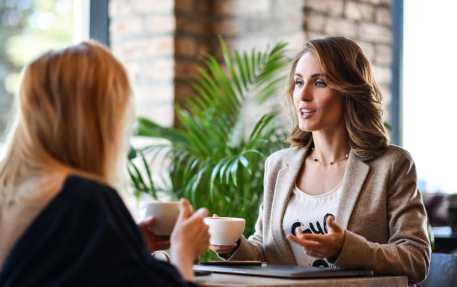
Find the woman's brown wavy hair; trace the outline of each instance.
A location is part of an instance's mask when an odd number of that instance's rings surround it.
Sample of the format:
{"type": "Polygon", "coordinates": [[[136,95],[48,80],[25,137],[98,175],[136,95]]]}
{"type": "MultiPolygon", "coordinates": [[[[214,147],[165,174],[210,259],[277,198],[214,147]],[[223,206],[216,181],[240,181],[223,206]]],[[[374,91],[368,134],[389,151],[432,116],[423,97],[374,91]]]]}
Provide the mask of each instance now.
{"type": "Polygon", "coordinates": [[[366,161],[373,159],[382,153],[388,144],[388,135],[383,123],[382,114],[382,96],[374,78],[370,64],[360,47],[353,41],[344,37],[328,37],[310,40],[306,43],[304,49],[300,51],[294,60],[289,74],[287,102],[291,112],[293,123],[293,127],[287,141],[294,147],[310,147],[314,145],[311,132],[303,131],[298,128],[297,113],[292,98],[294,87],[294,76],[296,67],[299,60],[305,53],[312,53],[318,61],[328,81],[328,86],[338,94],[344,96],[344,108],[343,112],[345,124],[349,139],[349,144],[354,154],[359,158],[366,161]]]}

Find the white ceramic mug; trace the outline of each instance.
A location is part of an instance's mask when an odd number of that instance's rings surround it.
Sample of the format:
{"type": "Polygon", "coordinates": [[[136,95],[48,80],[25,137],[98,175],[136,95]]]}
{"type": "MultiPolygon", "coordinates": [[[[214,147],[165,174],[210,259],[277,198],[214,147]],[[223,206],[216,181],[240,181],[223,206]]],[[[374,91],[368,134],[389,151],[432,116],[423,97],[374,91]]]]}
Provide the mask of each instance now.
{"type": "Polygon", "coordinates": [[[210,240],[210,245],[233,245],[239,239],[243,232],[245,227],[245,219],[241,218],[227,217],[208,217],[203,220],[209,226],[210,240]]]}
{"type": "Polygon", "coordinates": [[[179,214],[179,207],[180,203],[177,201],[169,201],[165,202],[161,201],[153,201],[145,204],[145,218],[154,217],[155,221],[151,228],[155,235],[163,236],[167,236],[171,235],[179,214]]]}

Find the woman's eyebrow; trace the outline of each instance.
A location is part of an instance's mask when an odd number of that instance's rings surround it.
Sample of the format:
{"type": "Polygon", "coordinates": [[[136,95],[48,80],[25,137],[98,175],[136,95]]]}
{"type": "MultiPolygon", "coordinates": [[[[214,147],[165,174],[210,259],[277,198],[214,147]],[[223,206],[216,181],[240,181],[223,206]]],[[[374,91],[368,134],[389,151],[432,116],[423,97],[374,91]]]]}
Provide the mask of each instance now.
{"type": "Polygon", "coordinates": [[[310,77],[310,79],[313,78],[325,77],[326,75],[323,73],[315,73],[314,75],[313,73],[310,77]]]}
{"type": "MultiPolygon", "coordinates": [[[[320,77],[324,77],[327,76],[323,73],[314,73],[316,74],[312,74],[309,78],[311,79],[320,77]]],[[[299,73],[295,73],[295,77],[303,78],[303,76],[299,73]]]]}

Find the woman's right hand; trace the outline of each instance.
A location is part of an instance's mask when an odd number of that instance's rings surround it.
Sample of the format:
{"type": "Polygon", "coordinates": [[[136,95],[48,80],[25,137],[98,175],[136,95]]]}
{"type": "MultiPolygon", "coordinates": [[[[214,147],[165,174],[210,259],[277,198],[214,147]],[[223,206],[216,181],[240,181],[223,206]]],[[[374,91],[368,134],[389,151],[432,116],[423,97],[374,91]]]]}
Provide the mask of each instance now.
{"type": "Polygon", "coordinates": [[[192,207],[186,199],[181,199],[179,216],[177,222],[171,235],[171,245],[170,250],[172,263],[176,265],[184,278],[190,282],[193,278],[192,266],[195,259],[208,249],[210,236],[208,231],[208,227],[204,222],[204,218],[207,217],[208,213],[207,209],[200,209],[193,213],[192,212],[192,207]]]}

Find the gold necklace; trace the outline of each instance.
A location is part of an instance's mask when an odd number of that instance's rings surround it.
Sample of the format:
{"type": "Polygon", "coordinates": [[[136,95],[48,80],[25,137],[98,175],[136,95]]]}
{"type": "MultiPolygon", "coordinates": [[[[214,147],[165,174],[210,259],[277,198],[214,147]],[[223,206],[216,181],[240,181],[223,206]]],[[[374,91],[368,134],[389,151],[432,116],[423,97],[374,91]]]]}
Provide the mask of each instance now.
{"type": "MultiPolygon", "coordinates": [[[[343,158],[334,160],[329,162],[330,165],[334,165],[335,163],[343,161],[348,159],[349,157],[349,153],[346,153],[344,157],[343,158]]],[[[312,158],[314,162],[319,162],[322,161],[317,158],[317,157],[313,156],[312,158]]],[[[312,155],[313,154],[315,150],[313,147],[312,151],[312,155]]]]}

